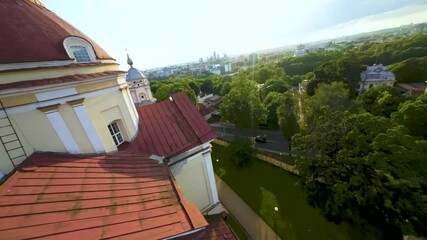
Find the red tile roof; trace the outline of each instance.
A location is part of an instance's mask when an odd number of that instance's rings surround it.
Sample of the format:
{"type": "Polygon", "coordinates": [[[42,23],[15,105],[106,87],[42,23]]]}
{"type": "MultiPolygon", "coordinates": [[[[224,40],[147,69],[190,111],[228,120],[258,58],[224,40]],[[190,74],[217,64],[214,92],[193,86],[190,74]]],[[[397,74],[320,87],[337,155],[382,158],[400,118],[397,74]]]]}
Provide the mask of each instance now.
{"type": "Polygon", "coordinates": [[[81,37],[91,43],[98,59],[112,59],[111,56],[91,39],[67,22],[62,19],[52,12],[45,8],[26,0],[2,0],[0,6],[0,15],[2,20],[0,22],[0,47],[0,63],[11,63],[41,61],[62,60],[71,60],[66,52],[63,45],[63,40],[68,37],[73,36],[81,37]]]}
{"type": "Polygon", "coordinates": [[[197,208],[186,201],[170,174],[167,167],[153,160],[149,160],[145,154],[118,153],[113,155],[99,156],[79,156],[44,154],[36,154],[29,158],[24,166],[7,180],[0,188],[0,235],[2,239],[25,239],[29,238],[58,239],[94,239],[109,238],[132,239],[155,239],[164,238],[203,228],[208,225],[197,208]]]}
{"type": "Polygon", "coordinates": [[[18,88],[25,88],[41,86],[55,84],[59,84],[63,83],[72,82],[82,81],[93,78],[108,76],[117,75],[123,73],[127,73],[123,71],[107,71],[105,72],[101,72],[89,74],[78,74],[61,77],[37,80],[23,81],[19,82],[15,82],[4,84],[0,84],[0,90],[18,88]]]}
{"type": "Polygon", "coordinates": [[[211,113],[217,111],[217,109],[215,107],[211,106],[207,107],[203,104],[199,104],[199,112],[204,116],[206,116],[211,113]]]}
{"type": "Polygon", "coordinates": [[[237,240],[239,239],[229,227],[227,224],[220,215],[216,215],[218,216],[212,216],[210,220],[209,221],[208,219],[209,225],[206,229],[206,235],[199,240],[237,240]]]}
{"type": "Polygon", "coordinates": [[[192,148],[212,140],[217,136],[200,113],[196,109],[191,101],[184,92],[172,94],[173,101],[166,100],[155,104],[137,107],[140,119],[139,122],[139,132],[136,140],[124,148],[136,152],[140,151],[166,157],[173,157],[192,148]]]}

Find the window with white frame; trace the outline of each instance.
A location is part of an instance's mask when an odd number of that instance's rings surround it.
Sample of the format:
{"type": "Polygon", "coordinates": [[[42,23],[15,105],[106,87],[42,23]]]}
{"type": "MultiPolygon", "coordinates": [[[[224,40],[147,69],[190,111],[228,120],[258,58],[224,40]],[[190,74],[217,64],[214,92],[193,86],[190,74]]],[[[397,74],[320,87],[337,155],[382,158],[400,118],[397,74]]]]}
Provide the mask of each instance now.
{"type": "Polygon", "coordinates": [[[93,48],[91,44],[87,41],[81,38],[77,37],[69,37],[65,39],[64,39],[63,43],[64,47],[70,58],[74,58],[76,62],[95,62],[96,60],[96,56],[93,48]]]}
{"type": "Polygon", "coordinates": [[[108,125],[108,128],[112,137],[114,142],[115,142],[116,146],[117,146],[124,142],[124,140],[121,133],[117,123],[117,121],[115,121],[108,125]]]}

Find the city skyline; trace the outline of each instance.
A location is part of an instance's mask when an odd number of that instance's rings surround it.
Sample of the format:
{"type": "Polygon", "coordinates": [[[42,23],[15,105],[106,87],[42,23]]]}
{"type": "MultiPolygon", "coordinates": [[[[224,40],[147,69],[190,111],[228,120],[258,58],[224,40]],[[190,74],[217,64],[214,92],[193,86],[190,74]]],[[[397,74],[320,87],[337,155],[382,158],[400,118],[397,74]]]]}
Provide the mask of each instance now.
{"type": "Polygon", "coordinates": [[[108,0],[78,0],[70,2],[60,2],[52,0],[41,0],[46,7],[81,30],[99,44],[121,64],[120,68],[124,70],[129,69],[126,60],[126,48],[136,66],[142,70],[170,65],[197,61],[201,56],[204,60],[213,53],[232,55],[257,51],[267,49],[372,31],[414,23],[427,22],[427,2],[420,0],[379,0],[374,3],[364,0],[351,3],[338,0],[323,1],[317,0],[307,0],[295,2],[274,0],[244,2],[239,0],[233,1],[205,1],[185,0],[177,2],[166,1],[108,0]]]}

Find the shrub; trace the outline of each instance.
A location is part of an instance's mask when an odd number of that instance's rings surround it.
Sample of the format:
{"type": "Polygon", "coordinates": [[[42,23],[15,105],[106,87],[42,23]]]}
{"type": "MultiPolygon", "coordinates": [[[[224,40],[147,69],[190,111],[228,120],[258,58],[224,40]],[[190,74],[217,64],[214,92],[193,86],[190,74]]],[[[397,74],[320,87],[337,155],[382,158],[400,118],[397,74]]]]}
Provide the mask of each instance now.
{"type": "Polygon", "coordinates": [[[256,157],[256,151],[257,150],[252,147],[252,142],[249,140],[245,141],[239,140],[233,140],[230,144],[228,148],[227,149],[229,157],[230,155],[230,159],[238,168],[249,166],[251,163],[256,157]]]}

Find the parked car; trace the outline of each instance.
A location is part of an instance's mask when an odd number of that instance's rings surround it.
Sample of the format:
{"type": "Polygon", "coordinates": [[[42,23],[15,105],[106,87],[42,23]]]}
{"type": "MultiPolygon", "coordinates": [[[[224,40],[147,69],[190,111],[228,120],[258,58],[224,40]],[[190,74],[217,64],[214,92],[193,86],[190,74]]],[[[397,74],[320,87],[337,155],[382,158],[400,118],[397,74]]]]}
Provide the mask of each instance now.
{"type": "Polygon", "coordinates": [[[266,143],[267,142],[266,138],[262,137],[258,135],[258,136],[255,137],[255,141],[259,143],[266,143]]]}

